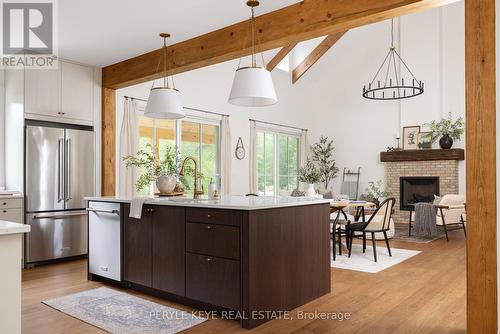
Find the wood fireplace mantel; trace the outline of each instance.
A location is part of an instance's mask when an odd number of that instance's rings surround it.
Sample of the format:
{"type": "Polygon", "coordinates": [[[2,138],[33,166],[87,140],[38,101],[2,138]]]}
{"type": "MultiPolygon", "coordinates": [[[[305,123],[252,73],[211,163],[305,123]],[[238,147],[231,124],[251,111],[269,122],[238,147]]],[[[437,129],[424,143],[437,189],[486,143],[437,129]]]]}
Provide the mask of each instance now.
{"type": "Polygon", "coordinates": [[[424,149],[422,150],[406,150],[390,152],[381,152],[380,157],[381,162],[390,162],[413,161],[423,161],[446,160],[453,160],[460,161],[465,160],[465,149],[424,149]]]}

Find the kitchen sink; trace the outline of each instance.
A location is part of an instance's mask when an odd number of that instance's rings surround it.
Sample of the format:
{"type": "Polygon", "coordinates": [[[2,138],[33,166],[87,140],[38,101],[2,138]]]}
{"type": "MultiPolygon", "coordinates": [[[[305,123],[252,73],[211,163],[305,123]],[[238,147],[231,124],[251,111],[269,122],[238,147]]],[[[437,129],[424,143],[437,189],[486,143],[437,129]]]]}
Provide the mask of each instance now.
{"type": "Polygon", "coordinates": [[[168,198],[163,198],[158,200],[163,201],[176,202],[183,203],[214,203],[217,201],[212,199],[204,198],[197,199],[182,197],[172,197],[168,198]]]}

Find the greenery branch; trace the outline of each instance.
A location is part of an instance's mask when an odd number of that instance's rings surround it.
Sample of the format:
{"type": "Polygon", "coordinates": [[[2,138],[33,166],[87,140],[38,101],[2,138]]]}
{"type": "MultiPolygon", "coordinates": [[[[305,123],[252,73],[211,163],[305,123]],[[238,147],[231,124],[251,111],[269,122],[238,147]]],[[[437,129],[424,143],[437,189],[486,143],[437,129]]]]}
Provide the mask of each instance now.
{"type": "Polygon", "coordinates": [[[430,131],[425,137],[430,140],[434,143],[435,142],[442,137],[447,136],[454,140],[459,140],[464,133],[465,129],[464,118],[460,117],[454,121],[450,112],[447,117],[443,117],[439,122],[435,121],[435,120],[430,123],[423,124],[428,127],[430,131]]]}

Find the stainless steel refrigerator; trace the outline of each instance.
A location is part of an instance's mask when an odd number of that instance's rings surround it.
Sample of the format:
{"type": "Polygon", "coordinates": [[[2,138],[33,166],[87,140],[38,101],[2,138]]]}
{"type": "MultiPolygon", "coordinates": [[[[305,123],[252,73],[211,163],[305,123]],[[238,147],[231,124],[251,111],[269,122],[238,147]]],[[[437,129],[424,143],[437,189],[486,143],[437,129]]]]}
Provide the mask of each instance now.
{"type": "Polygon", "coordinates": [[[25,246],[25,263],[29,265],[47,261],[83,255],[87,254],[88,236],[86,204],[83,197],[94,195],[95,182],[94,161],[94,133],[91,127],[68,125],[31,121],[27,121],[25,131],[25,189],[26,201],[25,205],[26,217],[25,223],[31,225],[31,232],[27,234],[25,246]]]}

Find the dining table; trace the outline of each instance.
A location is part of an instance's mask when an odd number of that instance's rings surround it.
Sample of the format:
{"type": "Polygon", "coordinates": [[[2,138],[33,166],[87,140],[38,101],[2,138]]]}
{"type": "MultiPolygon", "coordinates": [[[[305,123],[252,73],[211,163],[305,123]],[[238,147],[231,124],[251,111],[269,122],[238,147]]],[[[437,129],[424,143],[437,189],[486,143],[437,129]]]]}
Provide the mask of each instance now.
{"type": "MultiPolygon", "coordinates": [[[[369,209],[376,208],[376,204],[368,201],[348,200],[332,200],[330,203],[330,213],[338,213],[335,217],[332,222],[333,226],[332,229],[333,251],[333,260],[336,260],[336,241],[335,234],[337,230],[341,216],[343,216],[346,223],[344,233],[346,237],[346,248],[349,244],[349,234],[348,232],[351,222],[347,215],[346,210],[353,209],[357,210],[354,216],[354,222],[366,222],[365,213],[365,209],[369,209]]],[[[342,231],[339,231],[338,235],[339,249],[339,255],[342,255],[342,238],[341,240],[342,231]]]]}

